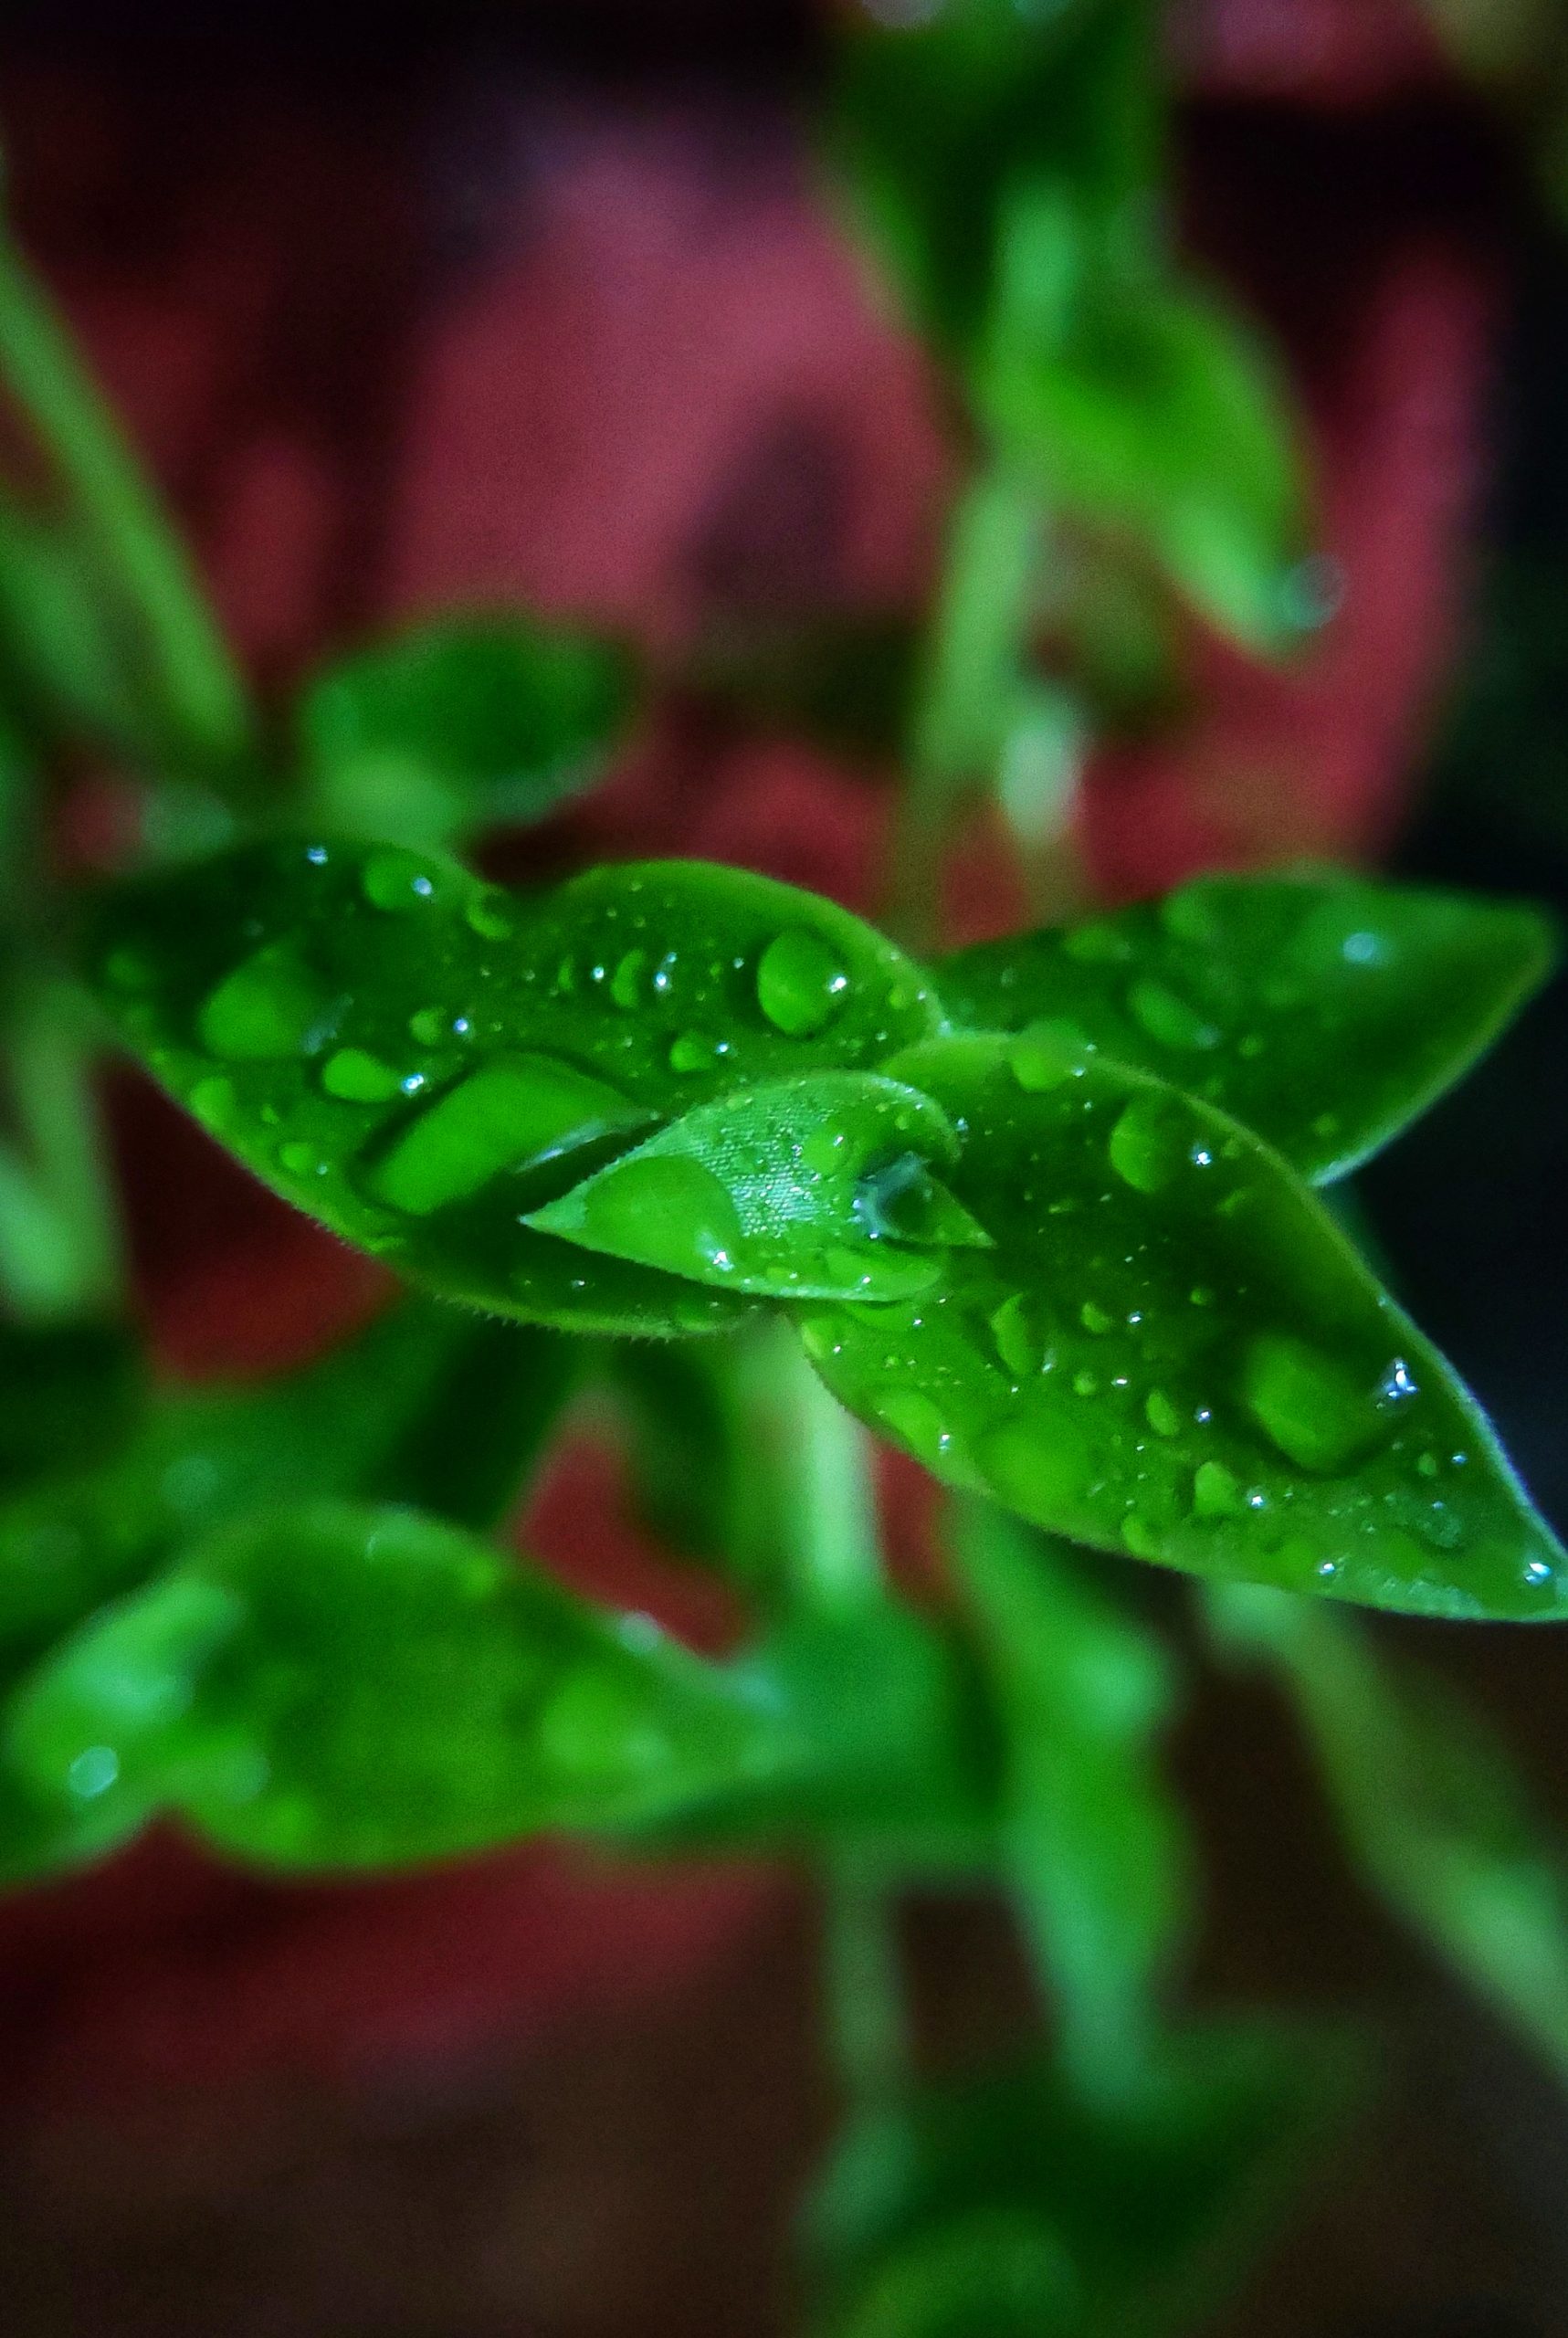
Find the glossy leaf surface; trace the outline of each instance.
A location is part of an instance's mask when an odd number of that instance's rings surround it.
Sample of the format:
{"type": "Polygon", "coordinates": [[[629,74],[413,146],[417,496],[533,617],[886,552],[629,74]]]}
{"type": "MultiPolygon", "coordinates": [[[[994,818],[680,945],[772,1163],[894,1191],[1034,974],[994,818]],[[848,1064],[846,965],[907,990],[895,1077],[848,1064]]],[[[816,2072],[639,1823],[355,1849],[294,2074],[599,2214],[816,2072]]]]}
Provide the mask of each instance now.
{"type": "Polygon", "coordinates": [[[1123,2085],[1148,2050],[1159,1991],[1184,1931],[1187,1910],[1188,1851],[1181,1813],[1159,1764],[1156,1737],[1174,1701],[1170,1659],[1159,1640],[1092,1585],[1069,1554],[987,1504],[970,1502],[960,1511],[953,1554],[982,1640],[1007,1739],[1003,1840],[1014,1886],[1059,2010],[1064,2056],[1086,2085],[1123,2085]]]}
{"type": "Polygon", "coordinates": [[[942,1111],[919,1091],[870,1073],[825,1073],[794,1081],[765,1084],[691,1111],[530,1218],[541,1231],[648,1267],[765,1297],[841,1297],[880,1302],[929,1289],[942,1275],[945,1245],[986,1247],[990,1238],[932,1174],[956,1158],[959,1143],[942,1111]]]}
{"type": "Polygon", "coordinates": [[[1528,2039],[1560,2077],[1568,2080],[1568,1858],[1554,1831],[1536,1810],[1504,1744],[1441,1679],[1382,1655],[1352,1617],[1249,1587],[1226,1586],[1211,1594],[1213,1621],[1222,1646],[1273,1665],[1299,1708],[1348,1846],[1377,1890],[1402,1919],[1528,2039]]]}
{"type": "Polygon", "coordinates": [[[1202,2031],[1169,2042],[1140,2082],[1111,2101],[1088,2101],[1058,2070],[1043,2063],[978,2083],[933,2091],[852,2127],[816,2199],[812,2233],[833,2338],[1173,2338],[1222,2302],[1272,2226],[1347,2093],[1348,2065],[1335,2040],[1259,2027],[1202,2031]]]}
{"type": "Polygon", "coordinates": [[[1189,1090],[1247,1123],[1315,1183],[1342,1175],[1389,1141],[1470,1066],[1550,971],[1553,944],[1548,922],[1531,908],[1325,874],[1275,879],[1201,878],[1158,904],[1130,909],[1085,925],[984,943],[943,961],[937,976],[947,1014],[963,1028],[1018,1031],[1042,1021],[1189,1090]]]}
{"type": "Polygon", "coordinates": [[[161,1808],[178,1809],[215,1843],[251,1859],[291,1868],[381,1868],[575,1825],[604,1827],[654,1817],[716,1777],[733,1775],[758,1725],[720,1673],[667,1640],[646,1618],[605,1617],[466,1534],[405,1511],[324,1508],[278,1511],[221,1532],[151,1585],[93,1620],[35,1676],[12,1710],[11,1759],[38,1796],[122,1813],[133,1826],[161,1808]]]}
{"type": "Polygon", "coordinates": [[[298,711],[300,750],[314,815],[331,827],[412,846],[438,848],[485,826],[536,820],[592,777],[628,723],[637,684],[631,659],[618,646],[582,632],[500,616],[440,619],[338,663],[310,683],[298,711]]]}
{"type": "Polygon", "coordinates": [[[116,896],[101,920],[95,970],[118,1027],[167,1086],[269,1184],[336,1230],[420,1280],[502,1311],[610,1332],[702,1332],[732,1318],[744,1300],[559,1241],[523,1222],[658,1124],[746,1085],[828,1069],[871,1069],[894,1048],[935,1027],[935,1008],[921,977],[892,945],[834,905],[742,871],[683,863],[600,869],[528,905],[484,885],[453,865],[393,849],[318,845],[258,847],[116,896]]]}
{"type": "Polygon", "coordinates": [[[1436,1352],[1394,1306],[1309,1192],[1252,1135],[1212,1108],[1093,1054],[1028,1035],[937,1041],[894,1060],[890,1071],[931,1094],[965,1134],[952,1187],[995,1238],[992,1251],[952,1251],[940,1292],[879,1310],[822,1304],[801,1310],[807,1353],[840,1400],[952,1483],[984,1490],[1029,1520],[1068,1537],[1215,1576],[1241,1577],[1424,1614],[1544,1620],[1565,1613],[1562,1550],[1523,1497],[1484,1419],[1436,1352]]]}

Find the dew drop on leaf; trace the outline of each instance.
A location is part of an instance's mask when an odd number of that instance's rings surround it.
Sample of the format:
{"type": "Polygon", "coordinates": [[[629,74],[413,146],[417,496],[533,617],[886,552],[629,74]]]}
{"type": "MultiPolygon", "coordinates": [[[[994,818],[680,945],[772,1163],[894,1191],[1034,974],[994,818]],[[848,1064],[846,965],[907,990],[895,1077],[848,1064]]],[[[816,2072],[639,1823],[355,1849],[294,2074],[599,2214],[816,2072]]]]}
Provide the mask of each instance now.
{"type": "Polygon", "coordinates": [[[633,949],[625,953],[616,965],[611,983],[611,996],[616,1006],[627,1012],[635,1011],[641,1003],[649,964],[648,953],[643,949],[633,949]]]}
{"type": "Polygon", "coordinates": [[[328,1058],[321,1072],[321,1084],[326,1093],[342,1101],[359,1103],[384,1102],[399,1092],[403,1079],[396,1070],[365,1050],[352,1048],[339,1050],[328,1058]]]}
{"type": "Polygon", "coordinates": [[[236,1101],[234,1085],[228,1079],[215,1076],[199,1080],[191,1092],[190,1104],[194,1115],[206,1127],[216,1132],[223,1129],[231,1116],[236,1101]]]}
{"type": "Polygon", "coordinates": [[[362,881],[364,896],[373,906],[393,913],[411,910],[434,897],[437,880],[430,866],[416,855],[400,850],[391,850],[374,855],[365,866],[362,881]]]}
{"type": "Polygon", "coordinates": [[[1086,1058],[1094,1052],[1092,1045],[1078,1027],[1064,1020],[1042,1019],[1029,1025],[1013,1043],[1008,1055],[1009,1068],[1019,1087],[1028,1093],[1047,1093],[1082,1072],[1086,1058]]]}
{"type": "Polygon", "coordinates": [[[1138,1097],[1123,1110],[1113,1128],[1107,1146],[1111,1165],[1122,1181],[1141,1194],[1155,1195],[1170,1184],[1187,1155],[1187,1132],[1168,1100],[1158,1096],[1138,1097]]]}
{"type": "Polygon", "coordinates": [[[1083,1303],[1079,1311],[1079,1319],[1085,1330],[1097,1336],[1106,1335],[1114,1328],[1115,1318],[1093,1301],[1088,1301],[1083,1303]]]}
{"type": "Polygon", "coordinates": [[[616,1089],[552,1057],[521,1054],[493,1060],[440,1097],[405,1131],[374,1169],[368,1182],[374,1197],[405,1213],[421,1216],[475,1194],[499,1174],[561,1154],[608,1131],[640,1122],[647,1117],[616,1089]]]}
{"type": "Polygon", "coordinates": [[[1176,1406],[1163,1391],[1157,1388],[1151,1391],[1145,1401],[1145,1416],[1152,1428],[1161,1437],[1173,1438],[1179,1434],[1182,1425],[1182,1417],[1176,1406]]]}
{"type": "Polygon", "coordinates": [[[410,1019],[409,1028],[411,1036],[421,1046],[430,1048],[437,1046],[447,1035],[450,1027],[441,1010],[433,1006],[417,1010],[410,1019]]]}
{"type": "Polygon", "coordinates": [[[687,1075],[711,1069],[721,1051],[721,1044],[700,1034],[685,1033],[677,1037],[668,1052],[670,1069],[680,1074],[687,1075]]]}
{"type": "Polygon", "coordinates": [[[321,991],[291,943],[279,943],[261,949],[231,973],[207,997],[197,1018],[200,1040],[215,1055],[231,1061],[280,1060],[304,1053],[327,1035],[321,1030],[325,1006],[321,991]]]}
{"type": "Polygon", "coordinates": [[[1385,1432],[1371,1396],[1338,1364],[1293,1335],[1271,1332],[1251,1342],[1242,1370],[1242,1396],[1247,1411],[1279,1451],[1302,1469],[1327,1474],[1337,1472],[1383,1441],[1385,1432]]]}
{"type": "Polygon", "coordinates": [[[510,939],[515,930],[513,916],[504,896],[494,890],[484,892],[469,903],[465,911],[465,919],[471,931],[482,939],[500,942],[510,939]]]}
{"type": "Polygon", "coordinates": [[[1146,977],[1133,984],[1128,994],[1128,1009],[1148,1036],[1164,1047],[1193,1052],[1212,1049],[1219,1044],[1221,1032],[1179,995],[1164,985],[1146,977]]]}
{"type": "Polygon", "coordinates": [[[1236,1514],[1242,1507],[1239,1481],[1223,1463],[1211,1459],[1200,1464],[1194,1477],[1193,1503],[1194,1515],[1200,1519],[1216,1519],[1236,1514]]]}
{"type": "Polygon", "coordinates": [[[757,970],[757,996],[763,1013],[774,1027],[792,1037],[811,1037],[826,1027],[844,1005],[850,984],[840,956],[819,935],[796,928],[776,937],[763,953],[757,970]]]}

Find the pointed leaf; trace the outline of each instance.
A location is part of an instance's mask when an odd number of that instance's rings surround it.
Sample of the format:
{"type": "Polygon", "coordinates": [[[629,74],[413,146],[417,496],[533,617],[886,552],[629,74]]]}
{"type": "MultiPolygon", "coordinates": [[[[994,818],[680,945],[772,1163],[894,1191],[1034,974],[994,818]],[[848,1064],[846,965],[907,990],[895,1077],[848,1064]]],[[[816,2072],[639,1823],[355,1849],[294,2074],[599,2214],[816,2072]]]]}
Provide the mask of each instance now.
{"type": "Polygon", "coordinates": [[[1351,2063],[1338,2038],[1277,2027],[1219,2025],[1169,2040],[1139,2081],[1114,2096],[1085,2099],[1064,2072],[1042,2062],[987,2080],[931,2090],[850,2128],[813,2204],[811,2239],[830,2338],[1175,2338],[1217,2310],[1270,2232],[1350,2095],[1351,2063]]]}
{"type": "Polygon", "coordinates": [[[1015,1031],[1045,1021],[1202,1097],[1248,1125],[1315,1183],[1341,1176],[1397,1134],[1479,1057],[1549,971],[1553,954],[1551,927],[1536,910],[1422,889],[1377,884],[1333,873],[1277,879],[1201,878],[1158,905],[1139,906],[1082,926],[990,942],[951,957],[937,970],[944,1007],[960,1027],[1015,1031]]]}
{"type": "Polygon", "coordinates": [[[957,1157],[958,1140],[941,1111],[917,1090],[869,1073],[828,1073],[760,1086],[688,1113],[527,1221],[541,1231],[638,1264],[756,1295],[891,1300],[931,1288],[942,1272],[943,1245],[988,1245],[989,1238],[932,1174],[957,1157]]]}
{"type": "Polygon", "coordinates": [[[1183,1933],[1187,1911],[1189,1852],[1182,1814],[1159,1764],[1155,1738],[1173,1702],[1170,1661],[1158,1640],[1091,1585],[1068,1554],[987,1504],[971,1502],[961,1512],[952,1552],[975,1618],[1007,1742],[1004,1843],[1013,1889],[1058,2006],[1064,2058],[1086,2086],[1124,2086],[1144,2059],[1155,2028],[1158,1994],[1183,1933]]]}
{"type": "Polygon", "coordinates": [[[1568,2083],[1568,1859],[1553,1832],[1535,1811],[1506,1747],[1453,1690],[1435,1676],[1384,1656],[1349,1617],[1252,1587],[1225,1586],[1211,1595],[1215,1634],[1226,1648],[1273,1663],[1300,1709],[1348,1844],[1378,1890],[1409,1926],[1504,2016],[1568,2083]]]}
{"type": "Polygon", "coordinates": [[[264,845],[118,894],[103,911],[94,964],[114,1021],[162,1080],[258,1173],[296,1204],[417,1280],[500,1311],[589,1330],[668,1333],[710,1330],[744,1310],[744,1299],[584,1250],[531,1228],[525,1219],[659,1122],[752,1083],[820,1070],[864,1068],[935,1026],[935,1007],[919,973],[890,943],[832,904],[742,871],[678,863],[598,869],[526,906],[448,864],[385,848],[264,845]]]}
{"type": "Polygon", "coordinates": [[[996,1241],[992,1251],[951,1251],[941,1292],[878,1310],[821,1303],[800,1311],[808,1353],[839,1398],[952,1482],[984,1489],[1032,1522],[1078,1540],[1211,1575],[1238,1577],[1428,1615],[1547,1620],[1568,1613],[1563,1553],[1524,1498],[1480,1412],[1435,1350],[1389,1301],[1311,1195],[1238,1123],[1141,1073],[1029,1037],[937,1041],[893,1060],[889,1071],[931,1093],[967,1135],[952,1187],[996,1241]]]}
{"type": "Polygon", "coordinates": [[[620,647],[585,632],[502,616],[441,618],[333,665],[310,684],[297,712],[301,753],[313,813],[330,827],[411,846],[437,848],[487,826],[538,820],[594,777],[628,723],[637,684],[633,662],[620,647]]]}

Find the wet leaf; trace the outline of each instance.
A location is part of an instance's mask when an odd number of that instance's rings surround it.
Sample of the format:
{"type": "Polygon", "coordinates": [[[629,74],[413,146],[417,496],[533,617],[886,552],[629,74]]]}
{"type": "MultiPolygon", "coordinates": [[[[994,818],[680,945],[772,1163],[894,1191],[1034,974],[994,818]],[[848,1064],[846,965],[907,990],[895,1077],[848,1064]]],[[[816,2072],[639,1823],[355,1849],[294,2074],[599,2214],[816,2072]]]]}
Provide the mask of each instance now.
{"type": "Polygon", "coordinates": [[[329,828],[422,848],[439,848],[485,827],[538,820],[595,776],[627,726],[638,688],[635,664],[621,647],[585,632],[504,615],[438,619],[337,663],[310,683],[297,711],[300,754],[313,814],[329,828]]]}
{"type": "Polygon", "coordinates": [[[117,1815],[123,1831],[163,1809],[177,1810],[215,1844],[248,1859],[288,1868],[378,1868],[438,1857],[561,1827],[620,1826],[656,1817],[739,1766],[759,1726],[724,1676],[668,1640],[647,1619],[602,1617],[546,1580],[462,1532],[404,1510],[281,1509],[221,1531],[143,1590],[100,1615],[37,1671],[14,1704],[7,1734],[11,1763],[38,1797],[117,1815]]]}
{"type": "Polygon", "coordinates": [[[1457,1693],[1434,1674],[1379,1651],[1352,1618],[1252,1587],[1225,1586],[1211,1593],[1213,1622],[1222,1647],[1273,1665],[1300,1710],[1350,1849],[1387,1902],[1568,2081],[1568,1860],[1554,1832],[1536,1811],[1506,1747],[1457,1693]]]}
{"type": "Polygon", "coordinates": [[[553,1239],[524,1222],[664,1121],[757,1083],[832,1069],[871,1069],[891,1049],[934,1028],[936,1010],[920,973],[889,943],[831,903],[739,870],[681,863],[599,869],[527,905],[447,863],[386,848],[256,847],[115,896],[101,917],[94,971],[116,1025],[157,1075],[226,1143],[288,1198],[419,1281],[503,1312],[610,1332],[700,1332],[733,1319],[746,1300],[553,1239]]]}
{"type": "Polygon", "coordinates": [[[1188,1848],[1181,1811],[1161,1769],[1155,1739],[1174,1701],[1171,1661],[1158,1639],[1091,1585],[1068,1554],[989,1505],[965,1503],[952,1542],[956,1564],[972,1608],[1007,1740],[1004,1841],[1014,1890],[1058,2008],[1064,2058],[1085,2087],[1121,2088],[1142,2062],[1156,2027],[1158,1996],[1184,1931],[1188,1896],[1188,1848]]]}
{"type": "Polygon", "coordinates": [[[844,1296],[879,1302],[929,1289],[941,1275],[946,1244],[987,1246],[989,1238],[932,1173],[957,1158],[958,1141],[941,1111],[917,1090],[869,1073],[827,1073],[761,1086],[690,1111],[530,1218],[531,1226],[585,1248],[726,1289],[771,1297],[844,1296]]]}
{"type": "Polygon", "coordinates": [[[1165,899],[1077,926],[989,943],[950,957],[937,971],[945,1009],[960,1027],[1015,1031],[1043,1023],[1043,1043],[1084,1041],[1187,1090],[1247,1124],[1314,1183],[1342,1175],[1400,1132],[1482,1053],[1549,971],[1554,952],[1549,923],[1532,908],[1325,873],[1279,879],[1200,878],[1165,899]]]}
{"type": "Polygon", "coordinates": [[[1028,1035],[936,1041],[892,1060],[889,1072],[928,1091],[966,1134],[952,1189],[994,1237],[994,1249],[952,1251],[940,1291],[880,1309],[820,1303],[800,1311],[807,1353],[839,1399],[952,1483],[986,1491],[1033,1522],[1077,1540],[1207,1574],[1263,1582],[1415,1613],[1543,1620],[1568,1613],[1562,1550],[1523,1496],[1480,1412],[1436,1351],[1385,1296],[1311,1195],[1249,1133],[1212,1108],[1103,1058],[1028,1035]]]}
{"type": "Polygon", "coordinates": [[[1237,2024],[1168,2039],[1139,2080],[1116,2097],[1085,2098],[1062,2070],[1042,2062],[983,2080],[931,2091],[851,2126],[814,2202],[810,2238],[830,2338],[1176,2338],[1222,2304],[1273,2228],[1349,2096],[1352,2068],[1342,2041],[1327,2034],[1237,2024]]]}

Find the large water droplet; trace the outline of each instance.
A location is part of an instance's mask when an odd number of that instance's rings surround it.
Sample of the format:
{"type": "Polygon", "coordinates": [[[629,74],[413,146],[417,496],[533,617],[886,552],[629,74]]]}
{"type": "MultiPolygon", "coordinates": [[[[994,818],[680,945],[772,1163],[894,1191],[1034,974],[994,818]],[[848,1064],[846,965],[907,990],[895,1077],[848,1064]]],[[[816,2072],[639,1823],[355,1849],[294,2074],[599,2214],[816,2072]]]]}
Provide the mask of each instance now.
{"type": "Polygon", "coordinates": [[[688,1075],[711,1069],[727,1050],[727,1044],[704,1035],[694,1033],[684,1033],[678,1036],[670,1047],[668,1058],[671,1069],[679,1074],[688,1075]]]}
{"type": "Polygon", "coordinates": [[[510,939],[515,930],[512,910],[504,894],[498,890],[488,890],[470,901],[465,911],[465,920],[471,931],[482,939],[500,943],[510,939]]]}
{"type": "Polygon", "coordinates": [[[1242,1395],[1248,1412],[1279,1450],[1303,1469],[1330,1475],[1340,1470],[1382,1441],[1385,1434],[1371,1395],[1343,1367],[1303,1341],[1283,1333],[1261,1335],[1250,1344],[1243,1368],[1242,1395]]]}
{"type": "Polygon", "coordinates": [[[1182,1425],[1182,1416],[1176,1406],[1163,1391],[1157,1388],[1151,1391],[1145,1401],[1145,1415],[1152,1428],[1161,1437],[1173,1438],[1179,1434],[1182,1425]]]}
{"type": "Polygon", "coordinates": [[[1029,1300],[1024,1293],[1015,1293],[994,1311],[988,1322],[1003,1366],[1020,1379],[1047,1368],[1051,1356],[1048,1342],[1037,1328],[1029,1300]]]}
{"type": "Polygon", "coordinates": [[[207,997],[198,1016],[198,1034],[206,1049],[227,1060],[278,1060],[308,1053],[330,1037],[330,1017],[322,992],[291,943],[279,943],[262,948],[228,975],[207,997]]]}
{"type": "Polygon", "coordinates": [[[328,1058],[321,1072],[321,1083],[325,1092],[345,1102],[368,1103],[384,1102],[398,1093],[403,1084],[398,1071],[365,1050],[352,1048],[339,1050],[328,1058]]]}
{"type": "Polygon", "coordinates": [[[872,1238],[887,1238],[921,1246],[949,1246],[979,1248],[991,1247],[991,1237],[917,1153],[906,1153],[867,1172],[858,1182],[851,1206],[856,1220],[872,1238]]]}
{"type": "Polygon", "coordinates": [[[722,1180],[700,1162],[679,1153],[647,1153],[613,1165],[547,1212],[551,1229],[594,1248],[668,1271],[704,1279],[736,1271],[747,1250],[743,1226],[733,1198],[722,1180]]]}
{"type": "Polygon", "coordinates": [[[1085,1330],[1097,1336],[1102,1336],[1110,1332],[1114,1327],[1115,1319],[1110,1313],[1093,1301],[1086,1301],[1079,1309],[1079,1319],[1085,1330]]]}
{"type": "Polygon", "coordinates": [[[917,1390],[896,1390],[879,1404],[879,1417],[890,1434],[905,1444],[921,1463],[933,1468],[949,1458],[953,1441],[934,1402],[917,1390]]]}
{"type": "Polygon", "coordinates": [[[1042,1019],[1030,1024],[1014,1040],[1008,1051],[1008,1065],[1019,1087],[1031,1093],[1049,1092],[1085,1071],[1089,1057],[1094,1052],[1092,1044],[1077,1026],[1066,1020],[1042,1019]]]}
{"type": "Polygon", "coordinates": [[[362,880],[365,898],[374,906],[390,913],[411,910],[434,898],[437,874],[431,864],[412,853],[401,850],[388,850],[375,854],[366,865],[362,880]]]}
{"type": "Polygon", "coordinates": [[[1172,989],[1147,977],[1134,984],[1128,994],[1128,1006],[1132,1016],[1149,1036],[1163,1046],[1186,1051],[1204,1051],[1217,1047],[1221,1036],[1217,1027],[1172,989]]]}
{"type": "Polygon", "coordinates": [[[633,949],[624,954],[617,964],[611,981],[611,994],[614,1003],[625,1011],[635,1011],[641,1004],[649,965],[648,953],[642,949],[633,949]]]}
{"type": "Polygon", "coordinates": [[[1211,1459],[1200,1464],[1194,1474],[1193,1490],[1194,1512],[1198,1519],[1215,1519],[1237,1514],[1242,1507],[1242,1495],[1238,1480],[1223,1463],[1211,1459]]]}
{"type": "Polygon", "coordinates": [[[842,1009],[849,989],[849,978],[841,957],[819,934],[795,928],[776,937],[763,953],[757,969],[757,995],[762,1012],[778,1029],[794,1037],[810,1037],[826,1028],[842,1009]]]}
{"type": "Polygon", "coordinates": [[[1121,1114],[1110,1136],[1108,1150],[1112,1167],[1127,1185],[1145,1195],[1157,1194],[1170,1183],[1187,1156],[1190,1124],[1174,1101],[1154,1094],[1135,1099],[1121,1114]]]}
{"type": "Polygon", "coordinates": [[[538,1164],[612,1131],[642,1123],[651,1116],[614,1088],[552,1057],[521,1054],[492,1061],[445,1094],[404,1132],[370,1175],[370,1188],[377,1197],[399,1210],[421,1216],[477,1193],[501,1172],[538,1164]]]}
{"type": "Polygon", "coordinates": [[[1048,1424],[1026,1414],[1005,1419],[985,1433],[977,1456],[984,1476],[1002,1501],[1040,1523],[1051,1526],[1075,1511],[1095,1473],[1085,1439],[1062,1421],[1052,1419],[1048,1424]]]}

